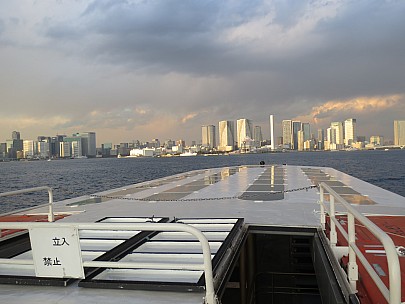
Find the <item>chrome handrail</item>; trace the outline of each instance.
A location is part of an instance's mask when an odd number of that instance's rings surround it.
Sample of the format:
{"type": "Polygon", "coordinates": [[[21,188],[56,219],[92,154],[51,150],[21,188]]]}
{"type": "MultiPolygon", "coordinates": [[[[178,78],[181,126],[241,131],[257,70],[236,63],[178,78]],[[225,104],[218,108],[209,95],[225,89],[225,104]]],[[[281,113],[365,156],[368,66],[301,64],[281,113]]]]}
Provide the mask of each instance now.
{"type": "Polygon", "coordinates": [[[381,292],[386,300],[390,303],[401,303],[401,273],[399,260],[395,245],[390,237],[381,229],[375,224],[354,208],[328,185],[324,183],[320,183],[320,189],[321,223],[322,227],[325,231],[325,215],[329,214],[331,226],[330,235],[330,244],[333,249],[337,248],[337,236],[336,227],[341,231],[343,236],[348,243],[349,264],[348,265],[348,278],[354,291],[356,290],[356,282],[358,279],[358,268],[356,262],[356,255],[362,263],[362,264],[381,292]],[[367,260],[356,244],[355,229],[355,219],[365,226],[383,245],[386,253],[388,265],[389,279],[389,290],[384,284],[374,269],[367,260]],[[348,231],[347,233],[335,216],[335,199],[346,209],[348,218],[348,231]],[[330,194],[330,211],[328,211],[324,201],[324,189],[330,194]]]}
{"type": "MultiPolygon", "coordinates": [[[[0,193],[0,197],[4,197],[11,196],[28,193],[32,192],[36,192],[46,190],[48,191],[49,202],[48,203],[49,208],[48,217],[48,222],[54,222],[53,203],[53,189],[47,186],[39,186],[41,187],[37,187],[19,190],[0,193]]],[[[14,214],[12,213],[6,213],[9,214],[14,214]]],[[[41,206],[36,206],[39,207],[41,206]]]]}
{"type": "MultiPolygon", "coordinates": [[[[202,232],[194,227],[186,224],[174,223],[142,223],[124,224],[116,223],[112,224],[102,223],[65,223],[55,222],[51,223],[39,222],[0,222],[0,229],[20,229],[43,228],[55,229],[56,228],[75,228],[79,230],[87,229],[90,230],[137,230],[148,231],[185,232],[191,234],[197,238],[201,245],[203,254],[203,264],[192,265],[186,264],[180,265],[163,266],[163,264],[155,263],[116,262],[102,261],[84,261],[82,266],[89,267],[116,268],[134,268],[155,269],[161,267],[168,269],[183,269],[188,268],[194,270],[204,270],[206,290],[205,299],[205,304],[214,304],[218,303],[214,288],[212,265],[211,252],[208,240],[202,232]]],[[[0,259],[0,264],[18,264],[33,265],[33,260],[22,260],[0,259]]]]}

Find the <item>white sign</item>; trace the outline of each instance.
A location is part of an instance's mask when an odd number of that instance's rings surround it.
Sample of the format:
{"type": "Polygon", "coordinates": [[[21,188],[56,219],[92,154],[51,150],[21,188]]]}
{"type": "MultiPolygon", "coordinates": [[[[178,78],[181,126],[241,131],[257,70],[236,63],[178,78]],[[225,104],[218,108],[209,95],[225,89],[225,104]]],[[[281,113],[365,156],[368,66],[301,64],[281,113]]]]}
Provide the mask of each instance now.
{"type": "Polygon", "coordinates": [[[76,228],[56,227],[45,228],[33,228],[29,229],[30,239],[34,262],[36,277],[42,277],[67,278],[84,278],[84,274],[82,260],[78,231],[76,228]]]}

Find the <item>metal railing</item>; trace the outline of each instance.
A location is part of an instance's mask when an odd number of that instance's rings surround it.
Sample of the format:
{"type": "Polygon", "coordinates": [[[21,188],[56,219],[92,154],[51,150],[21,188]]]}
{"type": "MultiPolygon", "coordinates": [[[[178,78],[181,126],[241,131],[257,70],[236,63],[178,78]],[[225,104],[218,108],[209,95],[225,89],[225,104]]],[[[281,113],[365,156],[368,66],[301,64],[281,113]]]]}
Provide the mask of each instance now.
{"type": "Polygon", "coordinates": [[[320,183],[320,205],[321,223],[323,230],[325,230],[326,218],[328,214],[330,218],[330,234],[329,243],[335,253],[339,252],[342,247],[337,245],[337,233],[336,229],[337,227],[348,243],[348,248],[347,248],[349,260],[347,277],[354,292],[356,291],[356,283],[358,279],[358,266],[356,260],[356,256],[364,267],[386,300],[390,303],[401,303],[401,274],[399,260],[395,245],[390,237],[380,228],[354,208],[330,187],[324,183],[320,183]],[[362,224],[381,242],[385,250],[388,264],[389,280],[389,290],[374,269],[367,260],[356,244],[355,227],[355,219],[362,224]],[[347,213],[348,230],[347,232],[336,218],[335,205],[335,201],[341,204],[347,213]],[[330,210],[327,210],[324,200],[324,193],[326,189],[330,196],[330,210]]]}
{"type": "MultiPolygon", "coordinates": [[[[205,281],[205,304],[214,304],[218,303],[214,288],[211,254],[210,246],[207,239],[201,231],[189,225],[177,223],[142,223],[126,224],[88,223],[62,223],[56,222],[52,223],[30,222],[0,222],[0,229],[21,229],[44,228],[54,229],[57,228],[75,228],[79,230],[127,230],[185,232],[195,236],[201,244],[203,255],[203,264],[184,264],[176,265],[164,263],[147,263],[125,262],[95,261],[83,261],[83,267],[90,267],[113,268],[125,268],[134,269],[138,268],[149,269],[163,269],[182,270],[186,269],[195,270],[200,270],[204,271],[205,281]]],[[[33,260],[0,259],[0,264],[35,265],[33,260]]]]}
{"type": "MultiPolygon", "coordinates": [[[[49,202],[48,203],[49,208],[48,215],[48,222],[54,222],[53,203],[53,189],[47,186],[40,186],[42,187],[37,187],[19,190],[0,193],[0,197],[4,197],[11,196],[28,193],[41,191],[46,190],[48,191],[49,202]]],[[[33,208],[37,208],[43,206],[45,205],[41,205],[33,208]]],[[[10,212],[6,214],[12,214],[16,212],[14,212],[10,212]]]]}

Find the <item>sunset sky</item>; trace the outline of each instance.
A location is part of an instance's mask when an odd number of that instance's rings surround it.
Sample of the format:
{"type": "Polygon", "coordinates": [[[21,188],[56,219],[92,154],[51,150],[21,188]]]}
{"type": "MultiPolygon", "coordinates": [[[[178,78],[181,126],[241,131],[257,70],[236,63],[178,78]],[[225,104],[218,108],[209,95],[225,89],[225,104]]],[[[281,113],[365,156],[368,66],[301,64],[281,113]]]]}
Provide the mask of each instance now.
{"type": "MultiPolygon", "coordinates": [[[[334,0],[204,1],[172,0],[150,1],[99,0],[95,1],[53,0],[1,0],[0,5],[0,143],[10,138],[13,130],[20,131],[23,139],[34,139],[39,135],[73,134],[77,132],[96,131],[98,145],[104,142],[129,142],[133,140],[170,139],[201,140],[201,124],[218,125],[218,121],[246,118],[263,127],[264,137],[269,138],[268,122],[269,114],[274,114],[277,126],[285,119],[296,119],[311,123],[314,134],[319,127],[325,128],[332,122],[356,117],[359,135],[380,135],[393,139],[393,119],[405,120],[405,1],[397,0],[334,0]]],[[[276,135],[282,135],[279,126],[276,135]]]]}

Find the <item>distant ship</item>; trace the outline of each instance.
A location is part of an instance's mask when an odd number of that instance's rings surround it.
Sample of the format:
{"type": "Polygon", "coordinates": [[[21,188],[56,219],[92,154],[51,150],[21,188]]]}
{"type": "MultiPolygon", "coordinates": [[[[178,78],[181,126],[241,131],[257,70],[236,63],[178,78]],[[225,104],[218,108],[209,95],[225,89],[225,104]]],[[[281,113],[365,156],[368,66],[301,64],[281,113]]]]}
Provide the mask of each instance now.
{"type": "Polygon", "coordinates": [[[197,156],[197,152],[193,152],[187,151],[188,152],[181,153],[180,156],[197,156]]]}

